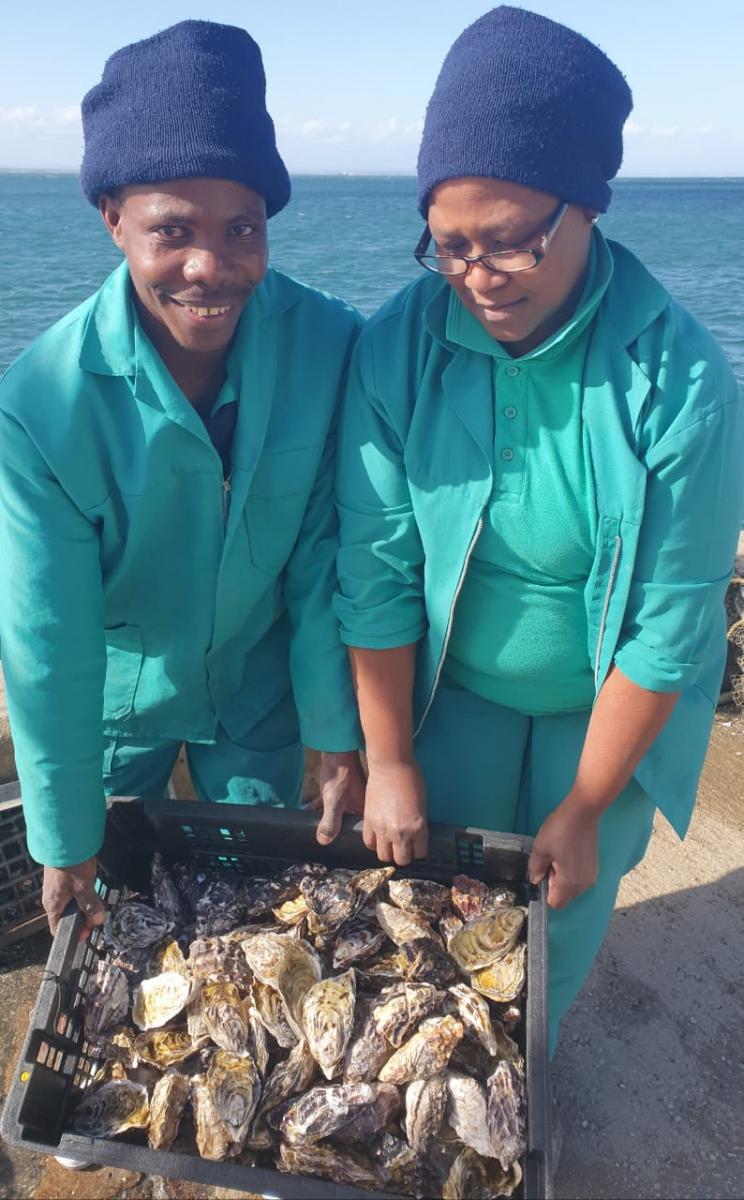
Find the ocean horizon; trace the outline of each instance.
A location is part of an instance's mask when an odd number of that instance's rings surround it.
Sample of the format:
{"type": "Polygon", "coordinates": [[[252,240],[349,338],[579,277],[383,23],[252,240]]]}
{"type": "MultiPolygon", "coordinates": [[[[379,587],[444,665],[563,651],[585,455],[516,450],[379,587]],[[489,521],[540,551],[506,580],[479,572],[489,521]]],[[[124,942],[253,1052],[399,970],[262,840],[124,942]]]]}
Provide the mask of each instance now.
{"type": "MultiPolygon", "coordinates": [[[[621,176],[613,182],[613,202],[599,222],[604,234],[625,244],[717,338],[744,387],[744,176],[621,176]]],[[[367,316],[422,271],[411,254],[424,225],[416,209],[415,175],[346,172],[342,174],[294,174],[292,202],[269,222],[271,264],[310,285],[343,297],[367,316]]],[[[2,288],[5,298],[0,324],[0,374],[40,332],[94,292],[121,259],[95,210],[83,198],[75,171],[51,168],[35,171],[0,167],[0,245],[2,249],[2,288]]]]}

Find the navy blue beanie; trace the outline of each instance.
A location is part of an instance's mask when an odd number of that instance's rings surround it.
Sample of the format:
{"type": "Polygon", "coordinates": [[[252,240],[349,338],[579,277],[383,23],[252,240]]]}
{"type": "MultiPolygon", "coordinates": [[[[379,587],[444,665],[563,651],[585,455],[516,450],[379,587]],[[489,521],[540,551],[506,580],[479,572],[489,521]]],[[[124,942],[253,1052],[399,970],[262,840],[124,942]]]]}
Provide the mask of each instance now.
{"type": "Polygon", "coordinates": [[[608,181],[616,175],[622,160],[622,127],[632,108],[632,95],[623,75],[599,48],[579,34],[546,17],[511,6],[499,6],[484,15],[466,29],[454,43],[444,61],[427,109],[418,161],[419,209],[426,218],[431,191],[441,181],[468,176],[490,177],[524,185],[589,208],[605,212],[612,196],[608,181]]]}
{"type": "Polygon", "coordinates": [[[269,217],[289,203],[290,180],[276,146],[274,127],[265,105],[265,78],[259,45],[242,28],[189,19],[117,51],[106,62],[101,82],[89,91],[81,103],[85,148],[80,180],[87,199],[95,206],[102,194],[120,186],[161,182],[179,178],[206,177],[226,179],[244,184],[264,197],[269,217]]]}

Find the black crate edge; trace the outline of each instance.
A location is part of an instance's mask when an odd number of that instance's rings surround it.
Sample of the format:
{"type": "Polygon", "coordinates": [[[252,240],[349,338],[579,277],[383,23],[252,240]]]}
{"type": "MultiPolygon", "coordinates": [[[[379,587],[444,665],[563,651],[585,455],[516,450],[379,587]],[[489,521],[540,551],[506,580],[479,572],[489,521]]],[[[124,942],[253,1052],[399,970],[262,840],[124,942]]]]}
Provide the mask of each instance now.
{"type": "MultiPolygon", "coordinates": [[[[81,1161],[253,1192],[283,1200],[359,1200],[392,1197],[390,1192],[373,1192],[230,1162],[212,1162],[193,1155],[155,1150],[121,1140],[91,1139],[63,1132],[56,1143],[29,1136],[20,1118],[35,1062],[35,1045],[44,1034],[56,1041],[61,1053],[74,1051],[73,1045],[53,1036],[59,1005],[59,981],[74,955],[83,921],[79,913],[71,912],[59,923],[27,1036],[0,1119],[0,1135],[9,1144],[35,1152],[70,1157],[81,1161]]],[[[148,800],[145,806],[139,798],[118,798],[109,803],[106,843],[101,853],[101,863],[149,863],[150,850],[177,824],[192,829],[203,822],[209,855],[221,849],[220,862],[230,858],[221,839],[226,830],[247,829],[251,834],[250,856],[323,861],[331,865],[375,865],[376,859],[362,845],[359,825],[347,820],[338,839],[327,848],[315,843],[316,817],[306,813],[148,800]],[[137,828],[139,836],[126,855],[126,834],[137,828]]],[[[546,1049],[547,1011],[547,889],[544,883],[530,893],[528,931],[528,995],[526,1023],[528,1086],[528,1151],[524,1160],[523,1197],[527,1200],[552,1200],[552,1182],[549,1169],[550,1109],[549,1068],[546,1049]]],[[[439,825],[430,827],[432,858],[415,865],[415,873],[427,875],[465,871],[495,878],[497,868],[503,879],[524,882],[530,839],[469,828],[439,825]]],[[[190,856],[188,846],[180,843],[169,856],[174,859],[190,856]]]]}
{"type": "Polygon", "coordinates": [[[42,902],[43,867],[35,862],[28,852],[19,784],[17,780],[0,785],[0,950],[43,929],[46,923],[42,902]]]}

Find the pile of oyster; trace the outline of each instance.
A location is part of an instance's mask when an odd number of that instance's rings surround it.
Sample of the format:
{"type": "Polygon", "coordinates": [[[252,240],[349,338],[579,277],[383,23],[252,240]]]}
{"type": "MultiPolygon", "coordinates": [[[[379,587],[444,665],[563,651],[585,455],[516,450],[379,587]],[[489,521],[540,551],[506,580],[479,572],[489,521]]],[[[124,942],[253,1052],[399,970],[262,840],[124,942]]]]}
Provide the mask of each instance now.
{"type": "Polygon", "coordinates": [[[107,1138],[133,1130],[146,1131],[150,1147],[197,1153],[210,1160],[230,1159],[354,1186],[417,1196],[486,1198],[512,1195],[519,1186],[526,1143],[525,1068],[517,1043],[525,978],[526,912],[513,892],[458,875],[450,888],[428,880],[395,877],[394,867],[334,871],[318,864],[295,864],[269,878],[209,875],[192,863],[167,870],[158,854],[153,858],[150,904],[131,894],[110,909],[103,935],[107,948],[90,980],[85,1003],[86,1055],[101,1066],[72,1113],[71,1126],[78,1133],[107,1138]]]}

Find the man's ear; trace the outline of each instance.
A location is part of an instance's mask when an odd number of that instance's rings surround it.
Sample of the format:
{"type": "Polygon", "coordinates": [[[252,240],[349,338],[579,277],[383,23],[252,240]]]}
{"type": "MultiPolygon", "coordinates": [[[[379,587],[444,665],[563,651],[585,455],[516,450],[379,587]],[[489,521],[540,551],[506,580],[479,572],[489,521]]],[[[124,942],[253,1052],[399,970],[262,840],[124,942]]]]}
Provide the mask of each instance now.
{"type": "Polygon", "coordinates": [[[584,211],[587,221],[592,225],[596,225],[599,219],[599,214],[596,210],[586,209],[584,211]]]}
{"type": "Polygon", "coordinates": [[[104,193],[99,199],[98,206],[100,214],[114,242],[119,249],[123,249],[121,226],[121,219],[123,203],[121,196],[115,192],[110,194],[104,193]]]}

